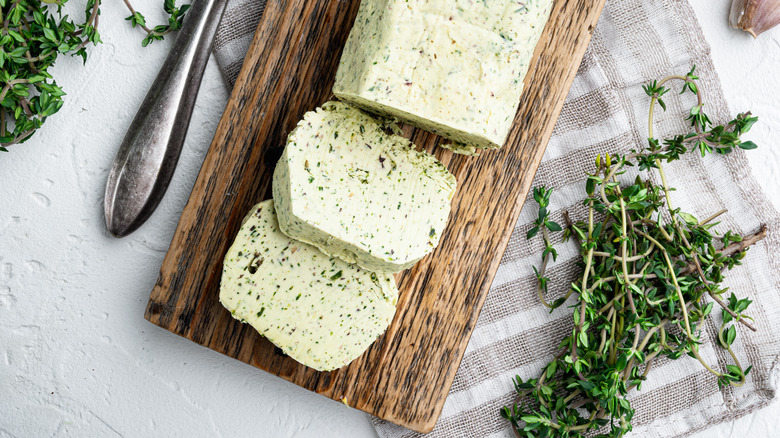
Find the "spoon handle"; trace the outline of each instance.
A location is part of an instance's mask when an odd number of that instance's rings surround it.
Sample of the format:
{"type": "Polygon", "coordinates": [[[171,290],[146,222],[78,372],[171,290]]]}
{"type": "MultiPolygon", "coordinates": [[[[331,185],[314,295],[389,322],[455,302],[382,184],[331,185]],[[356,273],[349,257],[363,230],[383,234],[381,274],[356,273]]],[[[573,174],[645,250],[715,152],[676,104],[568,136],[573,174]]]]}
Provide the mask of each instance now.
{"type": "Polygon", "coordinates": [[[217,27],[224,11],[227,0],[194,0],[174,44],[129,128],[118,151],[108,177],[104,201],[106,224],[110,233],[117,237],[123,237],[133,232],[148,219],[161,201],[174,173],[190,121],[203,74],[208,61],[217,27]]]}

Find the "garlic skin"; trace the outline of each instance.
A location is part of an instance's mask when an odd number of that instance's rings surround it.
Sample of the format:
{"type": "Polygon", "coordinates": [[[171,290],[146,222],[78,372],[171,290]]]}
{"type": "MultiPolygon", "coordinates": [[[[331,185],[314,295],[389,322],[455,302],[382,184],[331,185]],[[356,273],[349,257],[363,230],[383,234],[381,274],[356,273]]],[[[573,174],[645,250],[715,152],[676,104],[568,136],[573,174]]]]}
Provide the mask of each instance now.
{"type": "Polygon", "coordinates": [[[730,13],[729,20],[730,26],[736,29],[740,29],[749,33],[755,38],[765,31],[770,29],[780,23],[780,0],[733,0],[730,13]]]}

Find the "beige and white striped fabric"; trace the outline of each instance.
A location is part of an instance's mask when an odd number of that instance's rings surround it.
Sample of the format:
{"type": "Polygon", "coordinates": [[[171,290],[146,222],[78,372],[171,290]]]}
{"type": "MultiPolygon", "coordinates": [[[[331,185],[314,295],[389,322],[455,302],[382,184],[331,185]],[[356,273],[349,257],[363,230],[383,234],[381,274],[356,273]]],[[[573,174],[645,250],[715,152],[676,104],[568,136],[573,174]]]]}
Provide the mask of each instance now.
{"type": "MultiPolygon", "coordinates": [[[[625,151],[646,143],[648,99],[640,86],[670,74],[684,74],[695,64],[700,75],[707,113],[719,122],[749,108],[728,109],[705,41],[687,0],[608,0],[533,184],[556,187],[552,200],[553,218],[562,223],[562,210],[568,210],[574,218],[583,218],[584,208],[578,203],[584,198],[583,177],[598,153],[625,151]]],[[[674,192],[673,203],[702,218],[725,207],[730,211],[716,230],[732,229],[746,234],[757,230],[762,222],[770,225],[769,237],[750,251],[744,265],[727,274],[727,282],[735,293],[755,300],[750,312],[760,330],[757,334],[739,327],[737,354],[754,367],[745,386],[719,391],[716,381],[696,360],[685,357],[677,361],[658,361],[641,391],[631,397],[636,411],[633,436],[667,437],[684,435],[745,414],[769,403],[776,393],[771,379],[780,349],[780,269],[780,216],[762,193],[741,151],[728,156],[700,157],[694,154],[667,166],[671,184],[681,190],[674,192]]],[[[521,214],[435,430],[428,437],[513,437],[507,422],[499,417],[499,408],[515,401],[511,380],[517,373],[524,378],[535,377],[552,356],[560,339],[572,329],[571,310],[563,307],[550,315],[536,298],[532,265],[539,264],[542,247],[541,238],[528,242],[524,237],[537,212],[532,199],[521,214]]],[[[215,53],[231,85],[238,71],[239,57],[251,39],[249,10],[258,15],[257,0],[232,0],[221,28],[215,53]]],[[[657,116],[656,136],[688,132],[682,116],[692,104],[691,95],[667,94],[668,111],[657,116]]],[[[547,273],[559,291],[575,277],[575,247],[558,242],[560,257],[547,273]]],[[[376,430],[381,437],[414,437],[418,434],[375,418],[376,430]]],[[[724,368],[729,359],[709,342],[701,350],[707,360],[724,368]]],[[[717,334],[714,324],[705,328],[705,338],[717,334]]]]}
{"type": "Polygon", "coordinates": [[[215,37],[213,52],[229,88],[233,87],[242,66],[244,58],[254,36],[255,31],[265,8],[266,0],[229,0],[215,37]]]}

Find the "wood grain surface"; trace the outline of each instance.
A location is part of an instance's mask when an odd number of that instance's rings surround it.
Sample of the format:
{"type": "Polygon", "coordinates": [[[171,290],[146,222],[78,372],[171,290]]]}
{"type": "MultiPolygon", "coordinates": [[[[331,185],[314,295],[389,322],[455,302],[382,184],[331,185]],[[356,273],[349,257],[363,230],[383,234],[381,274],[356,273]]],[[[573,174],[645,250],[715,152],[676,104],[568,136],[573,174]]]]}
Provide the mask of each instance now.
{"type": "Polygon", "coordinates": [[[144,315],[153,323],[204,346],[250,364],[335,400],[345,397],[351,406],[423,433],[432,430],[438,418],[482,306],[555,123],[601,11],[605,0],[558,0],[536,50],[516,119],[507,143],[502,149],[483,152],[480,157],[459,156],[436,146],[440,137],[405,126],[404,131],[417,145],[435,154],[459,180],[450,218],[438,249],[396,278],[401,292],[394,322],[368,351],[348,366],[332,372],[316,372],[287,357],[248,326],[235,321],[217,300],[222,260],[250,206],[270,197],[271,175],[289,132],[305,113],[328,101],[340,54],[359,5],[359,0],[269,0],[243,67],[171,243],[144,315]]]}

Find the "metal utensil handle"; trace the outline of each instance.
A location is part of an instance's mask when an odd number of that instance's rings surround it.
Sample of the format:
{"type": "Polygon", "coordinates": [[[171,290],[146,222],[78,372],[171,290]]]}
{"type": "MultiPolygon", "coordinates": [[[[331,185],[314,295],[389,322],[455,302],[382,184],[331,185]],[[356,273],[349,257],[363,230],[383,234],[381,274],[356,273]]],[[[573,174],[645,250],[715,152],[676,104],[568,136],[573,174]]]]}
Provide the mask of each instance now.
{"type": "Polygon", "coordinates": [[[104,201],[106,224],[110,233],[117,237],[123,237],[133,232],[148,219],[162,199],[175,170],[190,121],[203,73],[208,61],[217,27],[224,11],[227,0],[194,0],[187,14],[184,25],[130,126],[119,149],[108,178],[104,201]]]}

